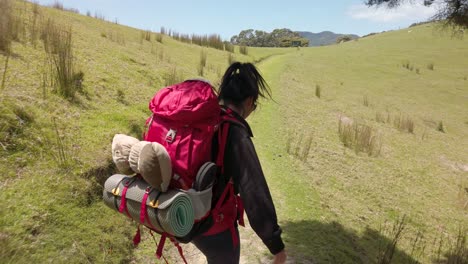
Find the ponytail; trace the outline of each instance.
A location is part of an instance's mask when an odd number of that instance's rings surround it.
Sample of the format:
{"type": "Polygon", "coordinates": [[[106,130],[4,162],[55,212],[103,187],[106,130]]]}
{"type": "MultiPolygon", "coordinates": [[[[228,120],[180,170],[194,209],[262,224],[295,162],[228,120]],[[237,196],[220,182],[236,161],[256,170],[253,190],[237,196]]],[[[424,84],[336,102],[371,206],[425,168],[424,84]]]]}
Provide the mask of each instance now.
{"type": "Polygon", "coordinates": [[[224,75],[219,90],[219,95],[218,99],[236,105],[240,105],[246,98],[253,97],[254,103],[258,101],[259,96],[264,98],[268,97],[271,98],[271,92],[266,82],[253,64],[249,63],[244,63],[236,62],[229,66],[224,75]]]}

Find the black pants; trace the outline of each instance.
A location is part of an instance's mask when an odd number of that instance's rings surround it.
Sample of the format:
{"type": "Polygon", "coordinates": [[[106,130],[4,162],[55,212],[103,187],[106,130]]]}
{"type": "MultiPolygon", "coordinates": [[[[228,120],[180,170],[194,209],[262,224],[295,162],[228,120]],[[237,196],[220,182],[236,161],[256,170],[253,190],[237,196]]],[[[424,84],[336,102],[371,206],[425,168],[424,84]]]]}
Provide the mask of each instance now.
{"type": "MultiPolygon", "coordinates": [[[[209,236],[200,236],[194,239],[193,239],[192,243],[205,255],[209,264],[238,264],[240,259],[240,241],[236,247],[233,246],[231,231],[229,229],[225,231],[215,235],[209,236]]],[[[237,226],[235,229],[238,240],[239,242],[239,234],[237,226]]]]}

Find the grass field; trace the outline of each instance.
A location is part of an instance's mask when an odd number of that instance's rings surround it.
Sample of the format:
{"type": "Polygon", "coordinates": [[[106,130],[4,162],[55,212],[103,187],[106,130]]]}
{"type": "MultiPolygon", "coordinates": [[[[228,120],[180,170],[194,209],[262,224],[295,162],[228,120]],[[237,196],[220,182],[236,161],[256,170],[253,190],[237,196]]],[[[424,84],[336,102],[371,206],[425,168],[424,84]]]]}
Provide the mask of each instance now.
{"type": "MultiPolygon", "coordinates": [[[[136,225],[106,207],[101,200],[103,180],[115,171],[110,155],[110,143],[114,134],[121,132],[140,137],[148,112],[147,103],[154,93],[168,82],[202,76],[217,85],[230,59],[255,62],[272,88],[274,101],[264,101],[248,120],[254,131],[254,139],[277,209],[291,263],[462,263],[468,259],[466,232],[468,225],[468,38],[456,39],[440,32],[433,23],[407,29],[388,32],[336,45],[316,48],[280,49],[249,48],[247,55],[182,43],[164,35],[162,42],[142,39],[142,31],[70,12],[39,7],[38,26],[50,18],[63,28],[71,28],[76,69],[83,72],[82,89],[70,100],[53,92],[44,44],[32,38],[33,4],[17,1],[14,10],[25,29],[12,44],[10,54],[0,53],[0,75],[5,80],[0,92],[0,197],[0,257],[2,263],[149,263],[154,262],[154,245],[147,233],[139,249],[134,250],[130,242],[136,225]],[[377,144],[372,154],[346,147],[340,139],[339,122],[351,125],[351,129],[368,128],[377,144]],[[206,63],[200,76],[200,59],[206,53],[206,63]],[[399,222],[403,229],[400,236],[395,235],[399,222]]],[[[243,242],[242,262],[268,262],[268,253],[251,231],[242,229],[243,242]]],[[[168,255],[176,263],[174,249],[168,248],[168,255]]]]}

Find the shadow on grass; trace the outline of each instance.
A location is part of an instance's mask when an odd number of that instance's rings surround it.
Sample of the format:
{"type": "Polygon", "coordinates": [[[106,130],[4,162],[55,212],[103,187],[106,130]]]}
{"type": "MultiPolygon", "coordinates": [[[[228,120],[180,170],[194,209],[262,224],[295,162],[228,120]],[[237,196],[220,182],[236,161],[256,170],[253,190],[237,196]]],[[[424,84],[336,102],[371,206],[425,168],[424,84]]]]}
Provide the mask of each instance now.
{"type": "MultiPolygon", "coordinates": [[[[386,237],[379,232],[367,227],[363,234],[359,234],[353,230],[347,229],[337,222],[323,223],[316,221],[300,221],[298,222],[287,222],[282,225],[285,242],[289,253],[296,263],[381,263],[379,259],[391,245],[393,241],[386,237]]],[[[415,259],[398,249],[398,245],[396,245],[390,262],[384,263],[418,263],[415,259]]]]}

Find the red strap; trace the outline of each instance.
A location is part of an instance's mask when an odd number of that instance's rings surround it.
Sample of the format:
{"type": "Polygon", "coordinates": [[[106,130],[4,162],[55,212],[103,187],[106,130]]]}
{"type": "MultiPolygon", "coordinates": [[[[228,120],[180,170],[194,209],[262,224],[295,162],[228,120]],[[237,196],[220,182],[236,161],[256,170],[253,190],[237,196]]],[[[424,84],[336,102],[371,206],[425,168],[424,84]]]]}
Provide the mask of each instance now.
{"type": "MultiPolygon", "coordinates": [[[[150,235],[151,235],[154,242],[157,247],[158,247],[158,243],[156,242],[156,238],[155,238],[153,233],[150,229],[149,232],[150,230],[150,235]]],[[[162,256],[166,264],[168,264],[168,262],[164,256],[162,256]]]]}
{"type": "Polygon", "coordinates": [[[122,192],[121,201],[119,209],[120,214],[121,213],[125,212],[128,217],[131,217],[128,211],[126,199],[126,194],[130,184],[134,181],[130,180],[125,183],[124,188],[122,192]]]}
{"type": "Polygon", "coordinates": [[[218,142],[219,146],[217,160],[216,164],[221,168],[221,173],[224,173],[224,156],[227,140],[229,129],[230,124],[229,122],[225,122],[220,125],[220,129],[218,133],[218,142]]]}
{"type": "Polygon", "coordinates": [[[182,248],[178,242],[173,238],[171,237],[170,239],[175,246],[177,247],[179,254],[183,260],[185,264],[187,264],[187,262],[183,254],[183,252],[182,248]]]}
{"type": "Polygon", "coordinates": [[[142,136],[144,137],[142,137],[145,141],[148,134],[149,128],[150,127],[153,120],[153,115],[151,115],[150,118],[147,119],[145,125],[145,131],[144,131],[142,136]]]}
{"type": "Polygon", "coordinates": [[[138,246],[139,242],[140,244],[141,238],[140,225],[138,225],[137,231],[133,239],[133,242],[134,246],[138,246]]]}
{"type": "Polygon", "coordinates": [[[164,246],[167,235],[165,234],[167,233],[163,233],[161,236],[159,244],[157,247],[156,255],[157,259],[160,259],[162,255],[162,253],[164,246]]]}
{"type": "Polygon", "coordinates": [[[230,228],[232,239],[233,244],[234,248],[238,246],[239,244],[239,239],[236,233],[234,225],[233,224],[230,228]]]}
{"type": "Polygon", "coordinates": [[[149,219],[147,209],[147,200],[149,196],[150,190],[151,192],[151,187],[148,187],[146,190],[142,200],[140,212],[140,222],[141,224],[145,224],[145,219],[148,219],[148,223],[151,228],[156,229],[152,224],[150,220],[149,219]]]}
{"type": "Polygon", "coordinates": [[[239,220],[238,218],[239,225],[245,227],[244,218],[244,207],[242,199],[239,195],[236,195],[236,199],[237,209],[239,220]]]}
{"type": "Polygon", "coordinates": [[[233,185],[232,181],[229,181],[223,192],[217,202],[216,207],[215,205],[214,209],[220,209],[227,195],[233,195],[234,191],[233,189],[233,185]]]}

